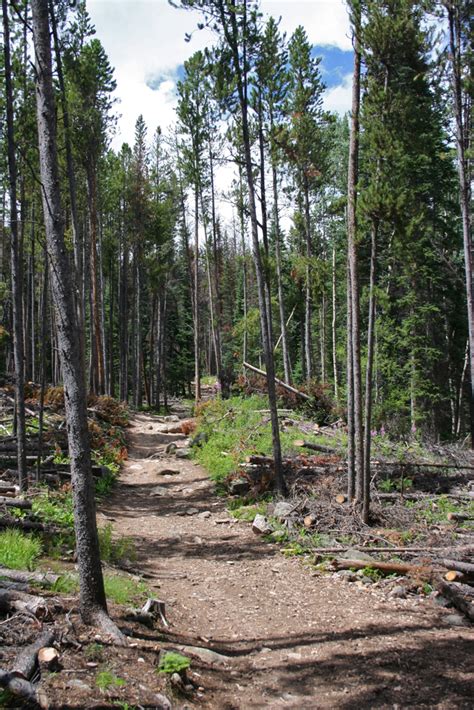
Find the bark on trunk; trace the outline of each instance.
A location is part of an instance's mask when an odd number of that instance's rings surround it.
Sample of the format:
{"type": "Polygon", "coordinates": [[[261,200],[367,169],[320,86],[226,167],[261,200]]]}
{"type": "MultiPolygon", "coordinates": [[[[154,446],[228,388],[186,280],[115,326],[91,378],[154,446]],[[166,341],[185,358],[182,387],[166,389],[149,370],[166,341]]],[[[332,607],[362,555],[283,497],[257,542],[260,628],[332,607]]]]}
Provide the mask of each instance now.
{"type": "Polygon", "coordinates": [[[15,375],[15,416],[18,447],[18,475],[20,490],[25,490],[27,486],[27,479],[25,445],[26,432],[25,425],[24,383],[25,373],[22,290],[23,282],[22,255],[19,240],[17,199],[17,174],[16,151],[14,127],[14,116],[10,45],[8,6],[7,0],[2,0],[4,48],[6,109],[7,121],[7,143],[9,182],[10,212],[10,237],[12,300],[13,310],[13,340],[15,375]]]}
{"type": "Polygon", "coordinates": [[[52,75],[52,65],[47,0],[31,0],[33,34],[36,62],[36,91],[38,136],[43,207],[48,253],[51,265],[51,275],[53,299],[58,315],[58,340],[64,384],[66,416],[71,467],[77,558],[80,587],[80,610],[85,623],[99,623],[117,636],[117,630],[108,617],[100,558],[95,511],[95,504],[87,419],[84,371],[77,334],[77,319],[73,295],[74,289],[64,237],[64,229],[60,193],[55,116],[56,112],[52,75]]]}
{"type": "Polygon", "coordinates": [[[364,470],[363,459],[362,389],[360,343],[360,315],[359,292],[357,239],[357,217],[356,213],[357,193],[359,136],[360,89],[361,57],[359,43],[360,21],[360,8],[354,12],[354,64],[352,98],[351,123],[349,154],[347,223],[348,237],[348,254],[350,277],[351,301],[351,324],[353,387],[354,450],[355,460],[356,490],[357,501],[362,505],[363,497],[363,474],[364,470]]]}
{"type": "Polygon", "coordinates": [[[458,161],[459,187],[459,196],[462,221],[464,253],[466,291],[468,318],[469,348],[470,382],[470,408],[471,448],[474,448],[474,300],[472,250],[471,219],[470,206],[471,194],[468,155],[470,143],[471,104],[468,98],[467,103],[467,111],[463,111],[462,67],[461,44],[461,21],[458,8],[455,3],[447,3],[450,41],[450,56],[452,71],[452,81],[454,101],[454,109],[456,125],[456,145],[458,161]]]}

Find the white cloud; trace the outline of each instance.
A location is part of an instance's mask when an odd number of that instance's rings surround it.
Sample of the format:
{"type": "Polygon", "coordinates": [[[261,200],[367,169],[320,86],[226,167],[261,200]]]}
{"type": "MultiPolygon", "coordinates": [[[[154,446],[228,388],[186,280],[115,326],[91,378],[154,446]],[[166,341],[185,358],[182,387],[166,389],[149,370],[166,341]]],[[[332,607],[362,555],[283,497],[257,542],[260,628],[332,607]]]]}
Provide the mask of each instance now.
{"type": "MultiPolygon", "coordinates": [[[[163,0],[88,0],[88,8],[97,30],[97,36],[102,42],[114,68],[117,85],[116,97],[121,101],[116,108],[120,116],[113,146],[118,149],[122,142],[133,143],[135,120],[142,113],[151,135],[158,124],[164,129],[175,121],[174,112],[176,104],[174,75],[177,67],[196,51],[210,45],[214,41],[209,30],[196,31],[200,13],[176,10],[163,0]],[[145,83],[155,74],[167,78],[158,90],[153,90],[145,83]],[[185,33],[194,33],[191,42],[185,43],[185,33]]],[[[343,0],[263,0],[261,6],[264,13],[282,17],[280,28],[290,35],[299,23],[304,26],[312,43],[334,45],[342,49],[350,49],[348,16],[343,0]]],[[[329,92],[332,101],[343,103],[343,96],[346,89],[344,84],[339,93],[337,88],[329,92]]]]}
{"type": "Polygon", "coordinates": [[[350,110],[351,106],[352,92],[352,74],[347,74],[343,79],[343,83],[333,87],[325,92],[323,102],[324,100],[324,108],[328,110],[343,114],[350,110]]]}

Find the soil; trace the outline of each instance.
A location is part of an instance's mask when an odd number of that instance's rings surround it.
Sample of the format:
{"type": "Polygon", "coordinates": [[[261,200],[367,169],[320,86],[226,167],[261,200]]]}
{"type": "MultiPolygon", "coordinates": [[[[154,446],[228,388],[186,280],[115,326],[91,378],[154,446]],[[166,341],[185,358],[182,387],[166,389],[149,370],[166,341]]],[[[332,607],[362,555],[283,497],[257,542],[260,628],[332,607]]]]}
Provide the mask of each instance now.
{"type": "MultiPolygon", "coordinates": [[[[197,463],[172,456],[149,458],[172,439],[182,446],[179,435],[163,433],[164,425],[157,417],[141,414],[134,417],[129,430],[129,459],[125,464],[117,487],[99,514],[99,523],[112,522],[115,535],[131,538],[138,554],[133,566],[146,576],[147,583],[165,603],[169,627],[139,631],[143,643],[180,651],[192,659],[191,680],[196,689],[184,694],[167,692],[175,709],[198,707],[225,710],[245,708],[471,708],[474,695],[472,626],[433,599],[411,594],[404,598],[389,598],[383,586],[349,581],[342,575],[317,573],[300,559],[284,557],[279,546],[265,542],[252,532],[250,524],[236,521],[227,514],[225,500],[216,496],[205,471],[197,463]]],[[[144,696],[139,704],[151,708],[144,696]]]]}

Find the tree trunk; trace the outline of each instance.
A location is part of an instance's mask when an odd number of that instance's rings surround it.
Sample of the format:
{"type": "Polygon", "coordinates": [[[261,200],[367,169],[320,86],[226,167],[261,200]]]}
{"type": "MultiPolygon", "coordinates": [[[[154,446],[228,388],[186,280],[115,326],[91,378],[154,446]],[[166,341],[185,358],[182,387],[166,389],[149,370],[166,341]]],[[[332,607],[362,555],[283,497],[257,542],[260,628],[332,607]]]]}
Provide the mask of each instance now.
{"type": "MultiPolygon", "coordinates": [[[[275,468],[275,481],[277,489],[283,493],[286,487],[283,475],[279,426],[277,408],[273,351],[273,345],[271,341],[271,328],[268,321],[269,305],[266,301],[265,271],[263,266],[258,233],[258,222],[256,204],[256,196],[252,163],[250,131],[248,117],[247,79],[246,74],[247,69],[245,55],[243,61],[243,70],[239,52],[239,32],[235,14],[232,10],[226,19],[223,0],[219,0],[219,9],[223,30],[232,53],[232,58],[237,86],[242,122],[242,132],[244,159],[247,180],[253,251],[256,274],[262,341],[266,367],[268,396],[271,415],[272,438],[275,468]]],[[[246,25],[246,5],[244,7],[244,25],[246,25]]],[[[243,51],[246,55],[245,37],[243,51]]]]}
{"type": "Polygon", "coordinates": [[[378,224],[373,220],[371,232],[371,252],[370,269],[369,302],[368,335],[367,360],[366,370],[365,393],[364,450],[364,470],[363,493],[363,520],[367,523],[369,519],[370,495],[370,478],[371,468],[370,464],[371,448],[371,429],[372,407],[373,372],[375,333],[376,300],[375,295],[376,267],[376,257],[378,224]]]}
{"type": "Polygon", "coordinates": [[[278,301],[280,321],[284,374],[284,379],[287,384],[291,384],[292,380],[291,367],[288,344],[287,329],[283,289],[282,274],[280,232],[279,211],[277,169],[273,163],[272,168],[273,194],[273,204],[275,231],[275,251],[278,301]]]}
{"type": "Polygon", "coordinates": [[[23,280],[22,255],[19,242],[17,200],[17,174],[16,151],[14,127],[14,110],[11,65],[8,5],[7,0],[2,0],[4,47],[5,81],[7,125],[7,144],[9,179],[10,215],[11,265],[12,300],[13,306],[13,339],[15,374],[15,399],[18,465],[18,477],[20,490],[26,490],[28,484],[27,479],[25,444],[26,433],[25,422],[24,381],[25,373],[24,350],[23,311],[22,296],[23,280]]]}
{"type": "Polygon", "coordinates": [[[95,503],[88,429],[84,369],[77,332],[77,315],[74,302],[74,281],[71,277],[69,261],[64,238],[64,229],[60,195],[56,129],[56,111],[54,94],[47,0],[31,0],[34,45],[36,61],[36,87],[38,136],[43,208],[48,254],[51,265],[52,290],[55,307],[58,314],[58,338],[64,384],[66,417],[71,468],[77,558],[80,587],[80,610],[85,623],[98,623],[116,636],[120,634],[108,617],[100,558],[95,511],[95,503]]]}
{"type": "Polygon", "coordinates": [[[456,128],[456,145],[458,161],[459,187],[459,196],[462,221],[464,252],[466,292],[468,319],[470,382],[470,412],[471,434],[471,448],[474,448],[474,300],[472,250],[471,219],[470,207],[471,195],[468,157],[470,146],[471,104],[469,97],[466,103],[466,111],[463,111],[462,64],[462,41],[461,20],[457,3],[446,3],[448,14],[450,45],[450,54],[456,128]]]}
{"type": "Polygon", "coordinates": [[[357,216],[356,212],[358,169],[360,96],[361,57],[359,44],[360,22],[360,7],[354,13],[353,25],[354,49],[354,64],[352,98],[351,123],[349,154],[348,183],[347,227],[348,235],[348,256],[350,276],[351,302],[351,338],[353,382],[354,455],[355,459],[356,496],[360,505],[363,500],[363,475],[364,471],[363,458],[362,390],[360,343],[360,314],[357,239],[357,216]]]}
{"type": "Polygon", "coordinates": [[[334,391],[334,398],[337,406],[339,403],[339,383],[338,379],[337,356],[337,303],[336,298],[337,294],[336,287],[336,248],[334,244],[332,252],[332,319],[331,323],[332,341],[332,361],[333,369],[334,391]]]}
{"type": "Polygon", "coordinates": [[[305,366],[306,378],[308,381],[312,379],[313,375],[312,333],[312,288],[311,269],[310,262],[312,255],[311,223],[310,214],[309,186],[307,178],[305,175],[303,180],[304,194],[304,216],[306,243],[306,258],[307,262],[306,267],[305,290],[305,337],[304,341],[305,355],[305,366]]]}
{"type": "Polygon", "coordinates": [[[199,336],[200,324],[199,301],[199,223],[198,219],[199,213],[199,191],[196,185],[195,192],[195,244],[194,267],[194,348],[195,370],[195,400],[197,405],[201,398],[201,384],[200,379],[201,375],[200,360],[200,340],[199,336]]]}
{"type": "Polygon", "coordinates": [[[93,330],[93,340],[94,354],[93,363],[95,370],[92,374],[93,390],[95,394],[104,394],[105,390],[104,365],[101,319],[101,295],[98,256],[97,231],[97,202],[96,165],[90,159],[87,170],[88,203],[89,215],[90,253],[91,306],[91,318],[93,330]]]}

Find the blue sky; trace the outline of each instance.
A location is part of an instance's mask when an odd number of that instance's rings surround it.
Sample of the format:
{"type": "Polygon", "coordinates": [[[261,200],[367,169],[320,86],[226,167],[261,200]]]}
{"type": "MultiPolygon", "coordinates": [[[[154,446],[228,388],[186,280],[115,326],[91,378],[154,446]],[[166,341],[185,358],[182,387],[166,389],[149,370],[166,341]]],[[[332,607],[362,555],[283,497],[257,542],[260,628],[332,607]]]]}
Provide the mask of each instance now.
{"type": "Polygon", "coordinates": [[[346,76],[351,74],[353,67],[353,51],[340,49],[340,47],[323,45],[315,45],[313,49],[313,56],[320,56],[322,59],[320,66],[321,75],[326,86],[329,89],[342,84],[346,76]]]}

